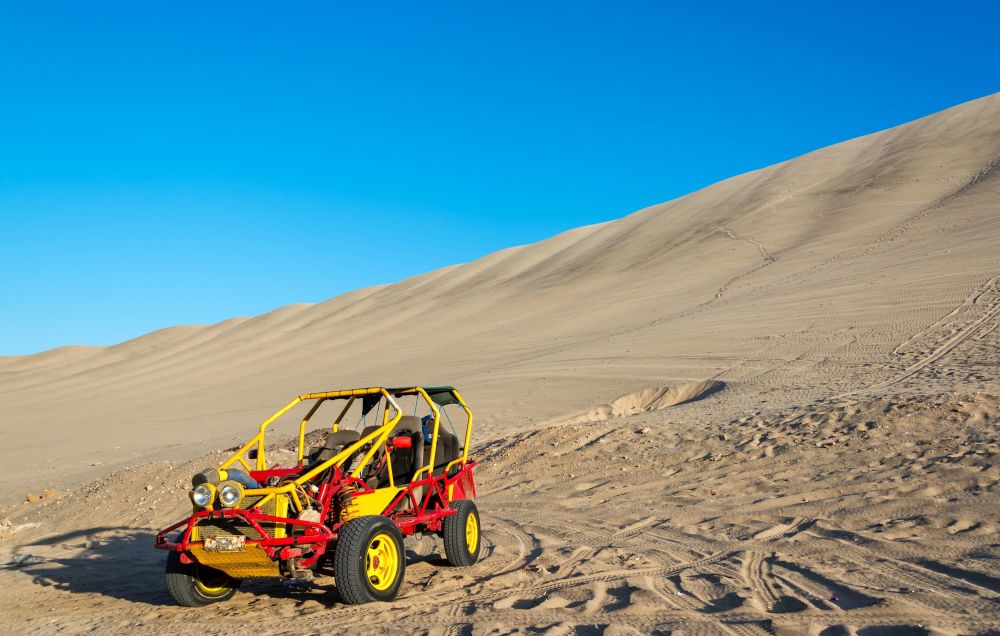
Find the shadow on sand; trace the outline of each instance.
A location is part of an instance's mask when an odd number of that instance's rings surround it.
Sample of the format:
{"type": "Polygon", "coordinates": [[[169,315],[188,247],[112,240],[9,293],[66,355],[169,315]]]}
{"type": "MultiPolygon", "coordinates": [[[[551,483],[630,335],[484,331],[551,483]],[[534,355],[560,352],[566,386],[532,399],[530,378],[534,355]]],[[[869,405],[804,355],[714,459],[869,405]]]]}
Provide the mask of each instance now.
{"type": "Polygon", "coordinates": [[[49,537],[20,547],[14,562],[3,567],[30,576],[34,584],[53,587],[71,592],[97,593],[133,602],[155,605],[174,604],[165,588],[163,577],[165,554],[153,548],[155,534],[149,531],[104,527],[96,527],[49,537]]]}
{"type": "MultiPolygon", "coordinates": [[[[96,527],[50,537],[20,547],[11,563],[0,567],[29,576],[34,584],[75,593],[94,593],[135,603],[157,606],[177,605],[166,591],[164,580],[164,564],[166,552],[154,549],[155,532],[146,530],[96,527]]],[[[239,591],[246,594],[273,599],[286,599],[298,602],[315,601],[329,607],[344,606],[331,578],[324,578],[321,583],[299,583],[279,579],[244,582],[239,591]]],[[[425,562],[438,567],[446,564],[438,554],[418,554],[407,548],[407,565],[425,562]]]]}

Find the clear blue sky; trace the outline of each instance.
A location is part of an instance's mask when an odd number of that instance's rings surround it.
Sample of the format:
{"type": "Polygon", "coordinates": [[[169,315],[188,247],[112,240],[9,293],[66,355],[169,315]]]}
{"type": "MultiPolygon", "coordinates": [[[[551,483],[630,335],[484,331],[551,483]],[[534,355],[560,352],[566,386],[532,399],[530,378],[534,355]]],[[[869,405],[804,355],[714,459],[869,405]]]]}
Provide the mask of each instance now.
{"type": "Polygon", "coordinates": [[[0,3],[0,354],[25,354],[64,344],[110,344],[162,327],[260,313],[288,303],[320,301],[357,287],[389,282],[662,202],[726,177],[777,162],[828,144],[892,126],[1000,89],[1000,2],[683,3],[502,2],[491,3],[17,2],[0,3]]]}

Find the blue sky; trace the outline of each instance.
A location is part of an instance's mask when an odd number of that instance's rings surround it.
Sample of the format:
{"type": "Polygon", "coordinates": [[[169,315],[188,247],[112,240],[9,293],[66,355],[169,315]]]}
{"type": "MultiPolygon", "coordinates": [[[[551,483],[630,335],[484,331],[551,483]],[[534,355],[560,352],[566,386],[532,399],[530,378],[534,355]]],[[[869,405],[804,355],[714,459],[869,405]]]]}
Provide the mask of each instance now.
{"type": "Polygon", "coordinates": [[[289,303],[321,301],[354,288],[393,281],[662,202],[729,176],[777,162],[822,146],[895,125],[1000,89],[1000,3],[845,2],[821,3],[511,2],[498,3],[0,2],[0,355],[29,353],[65,344],[111,344],[159,328],[258,313],[289,303]]]}

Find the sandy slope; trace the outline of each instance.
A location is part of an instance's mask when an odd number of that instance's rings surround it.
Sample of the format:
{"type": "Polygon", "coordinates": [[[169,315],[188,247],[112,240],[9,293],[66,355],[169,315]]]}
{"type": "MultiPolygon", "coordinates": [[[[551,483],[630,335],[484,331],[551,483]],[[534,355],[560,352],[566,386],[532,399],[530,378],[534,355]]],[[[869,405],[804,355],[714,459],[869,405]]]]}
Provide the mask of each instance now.
{"type": "Polygon", "coordinates": [[[995,539],[1000,523],[998,400],[992,396],[950,394],[887,399],[849,400],[806,408],[750,414],[728,421],[677,425],[664,410],[585,425],[562,425],[516,435],[478,447],[486,548],[482,562],[467,570],[445,566],[439,538],[410,539],[406,588],[398,602],[377,606],[344,606],[328,577],[305,589],[276,583],[249,583],[233,601],[201,611],[174,606],[162,585],[162,555],[150,547],[156,530],[184,514],[183,488],[189,475],[222,456],[215,454],[175,465],[160,461],[113,473],[74,493],[35,506],[0,542],[0,581],[5,611],[0,614],[0,633],[176,632],[181,633],[330,633],[337,630],[407,633],[529,633],[862,634],[982,634],[1000,625],[1000,550],[995,539]]]}
{"type": "MultiPolygon", "coordinates": [[[[179,458],[226,442],[293,394],[336,386],[417,382],[459,384],[481,413],[486,432],[526,428],[536,421],[607,402],[642,387],[716,378],[730,383],[729,401],[746,408],[763,396],[794,404],[895,379],[946,342],[952,332],[993,320],[1000,266],[997,157],[1000,152],[1000,96],[990,96],[898,128],[827,148],[785,163],[728,180],[682,198],[603,225],[588,227],[389,286],[358,291],[317,305],[292,305],[258,317],[164,330],[113,347],[61,349],[29,357],[0,359],[1,460],[16,467],[15,490],[64,485],[69,478],[95,475],[89,464],[115,467],[168,452],[179,458]]],[[[955,379],[938,370],[943,387],[955,379]]]]}
{"type": "MultiPolygon", "coordinates": [[[[0,575],[5,612],[0,630],[85,631],[183,625],[230,633],[259,620],[268,632],[321,632],[363,619],[403,631],[550,629],[558,632],[683,630],[689,633],[885,633],[883,627],[973,634],[1000,625],[995,462],[1000,318],[1000,95],[993,95],[885,132],[842,143],[627,216],[391,285],[216,325],[176,327],[108,348],[65,348],[27,357],[0,359],[0,433],[10,502],[31,491],[102,479],[42,505],[16,504],[5,513],[21,531],[6,530],[0,549],[11,564],[0,575]],[[342,608],[333,590],[254,586],[211,616],[168,607],[159,582],[160,555],[148,549],[150,530],[183,510],[183,479],[210,459],[193,457],[231,444],[292,395],[317,388],[409,382],[458,384],[477,410],[490,555],[470,572],[448,571],[422,555],[410,570],[407,597],[385,609],[342,608]],[[666,389],[711,379],[725,385],[700,400],[626,417],[616,416],[674,402],[666,389]],[[425,587],[444,603],[433,611],[419,606],[416,595],[425,587]]],[[[411,546],[417,555],[433,554],[438,547],[428,538],[411,546]]]]}

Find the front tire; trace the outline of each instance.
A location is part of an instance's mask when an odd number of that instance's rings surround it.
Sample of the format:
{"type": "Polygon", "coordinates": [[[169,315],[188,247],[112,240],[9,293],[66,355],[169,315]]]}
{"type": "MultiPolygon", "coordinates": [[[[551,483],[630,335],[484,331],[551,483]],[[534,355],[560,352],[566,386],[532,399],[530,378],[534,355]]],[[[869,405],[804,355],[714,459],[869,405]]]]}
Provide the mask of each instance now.
{"type": "Polygon", "coordinates": [[[343,600],[350,604],[360,604],[375,601],[391,601],[397,598],[404,578],[406,562],[402,535],[395,523],[384,516],[363,516],[348,522],[341,527],[334,553],[334,574],[337,587],[343,600]]]}
{"type": "Polygon", "coordinates": [[[165,568],[166,587],[171,596],[178,604],[188,607],[201,607],[214,603],[228,600],[234,596],[240,584],[239,580],[232,578],[220,571],[194,562],[187,564],[180,562],[180,552],[170,551],[167,557],[165,568]]]}
{"type": "Polygon", "coordinates": [[[452,502],[452,508],[458,512],[447,517],[443,520],[443,535],[446,558],[450,565],[466,567],[473,565],[478,561],[481,545],[481,527],[479,514],[476,504],[471,500],[464,499],[452,502]]]}

